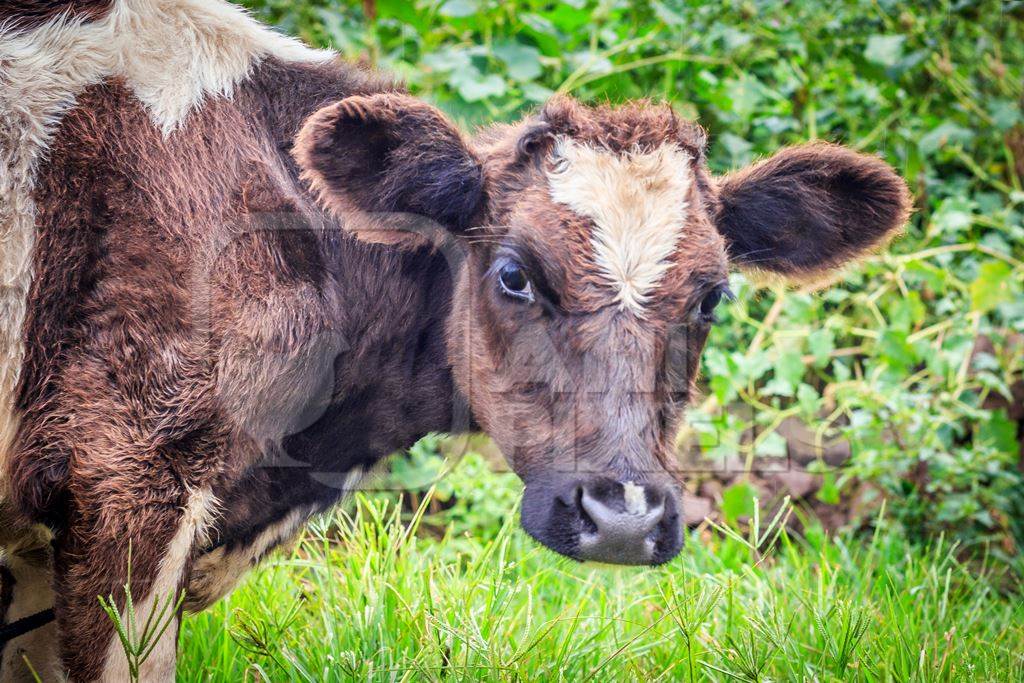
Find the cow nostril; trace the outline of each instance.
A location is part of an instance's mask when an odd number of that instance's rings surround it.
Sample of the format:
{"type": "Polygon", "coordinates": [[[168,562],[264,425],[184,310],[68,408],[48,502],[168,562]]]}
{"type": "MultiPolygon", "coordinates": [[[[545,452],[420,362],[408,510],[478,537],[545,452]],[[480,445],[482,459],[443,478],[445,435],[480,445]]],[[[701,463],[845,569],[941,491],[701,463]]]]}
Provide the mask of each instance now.
{"type": "Polygon", "coordinates": [[[658,487],[653,487],[649,486],[646,488],[647,494],[647,498],[651,506],[654,507],[664,504],[668,495],[665,489],[658,487]]]}
{"type": "Polygon", "coordinates": [[[584,484],[580,497],[579,515],[581,522],[581,534],[579,538],[579,558],[621,564],[646,564],[665,562],[677,553],[682,541],[678,514],[669,492],[657,485],[640,485],[633,482],[621,483],[600,479],[584,484]]]}
{"type": "Polygon", "coordinates": [[[583,494],[583,489],[580,485],[576,485],[555,496],[556,502],[562,506],[574,509],[579,509],[581,499],[583,494]]]}
{"type": "Polygon", "coordinates": [[[622,535],[629,533],[638,537],[647,535],[655,528],[664,515],[664,506],[660,504],[653,507],[647,506],[646,501],[641,505],[638,501],[624,502],[619,505],[612,504],[596,499],[585,490],[581,502],[581,510],[590,516],[600,530],[608,530],[615,534],[622,535]]]}
{"type": "Polygon", "coordinates": [[[522,525],[530,535],[556,551],[578,560],[588,560],[612,564],[641,565],[661,564],[675,557],[683,543],[681,517],[673,488],[657,483],[620,482],[613,478],[596,476],[581,480],[568,480],[559,486],[553,482],[545,486],[532,487],[527,485],[522,508],[522,525]]]}
{"type": "Polygon", "coordinates": [[[591,515],[587,512],[586,508],[581,505],[579,509],[579,516],[581,524],[581,533],[588,535],[595,535],[599,533],[600,529],[597,523],[591,515]]]}

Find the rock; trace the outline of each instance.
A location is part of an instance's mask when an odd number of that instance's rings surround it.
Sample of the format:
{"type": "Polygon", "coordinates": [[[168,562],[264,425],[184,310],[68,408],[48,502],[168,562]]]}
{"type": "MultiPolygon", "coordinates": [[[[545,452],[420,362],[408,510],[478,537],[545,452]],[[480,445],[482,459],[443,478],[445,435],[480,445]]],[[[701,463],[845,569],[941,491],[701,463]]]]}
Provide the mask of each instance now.
{"type": "Polygon", "coordinates": [[[718,481],[714,479],[708,479],[700,484],[698,491],[699,496],[718,503],[721,499],[723,488],[722,484],[718,481]]]}
{"type": "Polygon", "coordinates": [[[776,430],[787,442],[787,448],[790,460],[793,464],[805,465],[820,458],[827,464],[834,467],[844,464],[851,456],[850,443],[840,439],[830,441],[824,440],[820,449],[815,447],[815,432],[798,418],[790,417],[784,420],[776,430]]]}
{"type": "Polygon", "coordinates": [[[713,508],[712,501],[706,498],[689,494],[684,494],[682,503],[684,523],[689,527],[695,527],[702,523],[706,517],[710,516],[713,508]]]}
{"type": "Polygon", "coordinates": [[[803,499],[816,492],[821,487],[821,480],[820,476],[812,474],[800,469],[794,469],[784,472],[780,472],[772,475],[771,480],[779,485],[779,493],[789,496],[794,499],[803,499]]]}
{"type": "Polygon", "coordinates": [[[737,455],[731,455],[721,464],[720,468],[711,473],[719,481],[728,483],[732,481],[741,474],[745,472],[746,466],[745,461],[737,455]]]}

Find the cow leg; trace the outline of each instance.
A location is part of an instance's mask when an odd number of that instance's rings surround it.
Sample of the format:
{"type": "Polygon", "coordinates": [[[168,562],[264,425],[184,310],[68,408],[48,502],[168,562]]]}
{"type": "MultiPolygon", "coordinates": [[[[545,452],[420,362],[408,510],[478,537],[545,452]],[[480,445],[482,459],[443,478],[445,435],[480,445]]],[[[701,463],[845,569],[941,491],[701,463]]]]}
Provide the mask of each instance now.
{"type": "MultiPolygon", "coordinates": [[[[54,603],[52,587],[52,551],[49,532],[41,527],[31,528],[19,527],[16,534],[5,534],[2,560],[0,560],[0,616],[4,625],[52,608],[54,603]]],[[[7,682],[33,681],[36,673],[43,681],[60,680],[61,668],[56,645],[56,626],[51,622],[0,646],[0,681],[7,682]]],[[[0,519],[7,524],[12,522],[0,512],[0,519]]]]}
{"type": "MultiPolygon", "coordinates": [[[[146,490],[133,487],[102,499],[90,494],[75,502],[78,513],[67,534],[58,540],[55,562],[56,612],[62,659],[72,681],[105,681],[121,683],[129,680],[129,661],[111,620],[99,604],[99,596],[114,598],[127,629],[125,590],[130,559],[130,586],[135,615],[135,630],[128,635],[136,644],[149,617],[169,603],[176,603],[184,582],[194,547],[203,536],[211,517],[214,500],[208,489],[146,490]]],[[[166,609],[168,626],[138,670],[140,681],[174,681],[180,610],[166,609]]]]}

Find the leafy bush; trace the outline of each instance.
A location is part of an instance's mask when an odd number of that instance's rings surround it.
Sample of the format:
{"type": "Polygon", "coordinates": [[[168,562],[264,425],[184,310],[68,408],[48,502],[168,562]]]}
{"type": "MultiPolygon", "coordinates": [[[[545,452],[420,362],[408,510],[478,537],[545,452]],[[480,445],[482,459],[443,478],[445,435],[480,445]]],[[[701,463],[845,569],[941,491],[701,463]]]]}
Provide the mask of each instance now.
{"type": "Polygon", "coordinates": [[[709,381],[706,401],[693,407],[691,424],[716,426],[718,446],[706,450],[708,458],[739,454],[747,462],[785,452],[773,430],[789,415],[813,424],[819,441],[842,437],[850,441],[853,459],[839,472],[827,472],[823,498],[850,495],[863,480],[888,499],[890,512],[916,534],[952,532],[971,542],[995,538],[1009,554],[1021,543],[1024,489],[1016,424],[985,402],[991,396],[1007,396],[1024,360],[1008,339],[1024,331],[1024,3],[980,0],[909,5],[891,0],[698,2],[694,0],[569,2],[472,0],[347,2],[328,0],[249,0],[247,4],[284,30],[393,72],[467,125],[513,118],[558,91],[590,101],[645,97],[665,99],[710,130],[710,164],[721,173],[792,142],[822,137],[880,154],[900,170],[916,195],[916,212],[906,234],[886,253],[869,259],[825,291],[756,286],[737,274],[734,286],[740,296],[711,336],[704,364],[709,381]],[[978,336],[991,337],[994,352],[971,356],[978,336]]]}

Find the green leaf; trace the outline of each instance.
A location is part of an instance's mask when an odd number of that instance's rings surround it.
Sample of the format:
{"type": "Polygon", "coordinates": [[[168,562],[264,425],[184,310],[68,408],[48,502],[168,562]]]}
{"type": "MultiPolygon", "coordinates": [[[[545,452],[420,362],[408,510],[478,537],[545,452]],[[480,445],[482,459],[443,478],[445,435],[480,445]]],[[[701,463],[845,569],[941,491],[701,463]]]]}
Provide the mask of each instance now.
{"type": "Polygon", "coordinates": [[[975,133],[952,122],[946,121],[921,137],[918,142],[918,149],[922,155],[929,156],[948,145],[963,145],[972,141],[975,133]]]}
{"type": "Polygon", "coordinates": [[[817,390],[806,383],[802,383],[798,388],[796,394],[798,402],[802,411],[806,415],[813,415],[821,408],[822,400],[817,390]]]}
{"type": "Polygon", "coordinates": [[[533,102],[543,102],[550,98],[554,93],[554,91],[538,83],[529,82],[522,85],[523,96],[527,99],[533,102]]]}
{"type": "Polygon", "coordinates": [[[732,382],[728,376],[724,375],[713,375],[710,380],[709,385],[719,404],[725,405],[734,399],[737,395],[732,382]]]}
{"type": "Polygon", "coordinates": [[[786,439],[777,432],[770,432],[763,437],[757,444],[755,448],[755,455],[763,457],[778,457],[782,458],[786,457],[788,452],[786,439]]]}
{"type": "Polygon", "coordinates": [[[744,166],[750,162],[752,158],[753,145],[748,141],[732,133],[727,132],[718,137],[718,143],[725,149],[728,154],[731,167],[737,167],[744,166]]]}
{"type": "Polygon", "coordinates": [[[889,321],[892,328],[907,332],[917,325],[923,322],[926,314],[926,310],[917,292],[911,291],[906,297],[894,300],[889,309],[889,321]]]}
{"type": "Polygon", "coordinates": [[[523,25],[525,33],[533,37],[544,54],[553,56],[561,54],[564,49],[563,37],[553,23],[540,15],[532,13],[520,14],[519,19],[523,25]]]}
{"type": "Polygon", "coordinates": [[[1010,266],[1002,261],[989,261],[981,265],[978,276],[970,286],[972,311],[985,312],[990,311],[1000,304],[1012,300],[1013,296],[1012,278],[1013,272],[1010,266]]]}
{"type": "Polygon", "coordinates": [[[1019,123],[1024,122],[1024,113],[1019,105],[1011,100],[1001,99],[996,99],[989,106],[989,112],[996,127],[1001,131],[1007,131],[1019,123]]]}
{"type": "MultiPolygon", "coordinates": [[[[380,17],[393,18],[414,27],[421,32],[427,31],[430,27],[417,10],[416,5],[405,0],[376,0],[376,6],[380,17]]],[[[325,14],[338,15],[337,9],[333,7],[328,10],[323,10],[325,14]]]]}
{"type": "Polygon", "coordinates": [[[478,0],[447,0],[438,11],[441,15],[453,18],[463,18],[472,16],[478,12],[480,8],[478,0]]]}
{"type": "Polygon", "coordinates": [[[828,328],[821,328],[811,333],[808,337],[807,341],[810,352],[815,358],[815,366],[822,367],[826,365],[830,358],[830,354],[835,350],[835,336],[833,331],[828,328]]]}
{"type": "Polygon", "coordinates": [[[470,56],[465,50],[450,48],[436,51],[425,55],[422,59],[422,64],[432,70],[445,73],[459,70],[474,69],[472,65],[470,56]]]}
{"type": "Polygon", "coordinates": [[[609,73],[613,70],[614,66],[608,58],[600,54],[587,50],[571,54],[566,57],[568,61],[574,71],[579,70],[582,75],[593,76],[599,76],[609,73]]]}
{"type": "Polygon", "coordinates": [[[948,272],[926,261],[920,260],[913,260],[906,263],[906,272],[910,280],[918,280],[923,283],[935,293],[940,294],[945,291],[948,277],[948,272]]]}
{"type": "Polygon", "coordinates": [[[837,484],[835,474],[831,472],[825,472],[822,476],[822,482],[821,486],[815,496],[822,502],[831,505],[837,505],[840,501],[840,490],[837,484]]]}
{"type": "Polygon", "coordinates": [[[918,362],[917,352],[907,340],[907,331],[889,329],[882,333],[877,343],[878,355],[892,367],[897,370],[907,371],[918,362]]]}
{"type": "Polygon", "coordinates": [[[905,36],[899,35],[874,35],[869,37],[863,54],[867,60],[886,67],[895,66],[900,60],[903,54],[903,45],[905,41],[905,36]]]}
{"type": "Polygon", "coordinates": [[[769,396],[793,397],[794,393],[793,385],[786,381],[781,380],[777,378],[773,378],[766,382],[761,392],[769,396]]]}
{"type": "Polygon", "coordinates": [[[752,516],[754,511],[754,502],[757,492],[749,482],[743,481],[725,488],[722,494],[722,502],[721,509],[724,517],[730,523],[735,524],[739,518],[752,516]]]}
{"type": "Polygon", "coordinates": [[[738,352],[731,355],[730,358],[732,365],[736,370],[739,378],[742,383],[754,382],[758,380],[772,368],[772,361],[767,351],[760,351],[747,356],[746,354],[738,352]]]}
{"type": "Polygon", "coordinates": [[[943,200],[932,217],[932,223],[931,232],[935,232],[952,235],[958,234],[969,228],[973,224],[975,205],[967,199],[956,197],[951,197],[943,200]]]}
{"type": "Polygon", "coordinates": [[[656,17],[667,25],[675,27],[684,26],[686,22],[686,18],[681,14],[673,9],[669,8],[664,2],[653,1],[651,5],[656,17]]]}
{"type": "Polygon", "coordinates": [[[507,91],[505,80],[495,74],[483,75],[475,68],[457,70],[452,76],[451,81],[463,99],[470,102],[478,101],[504,95],[507,91]]]}
{"type": "Polygon", "coordinates": [[[978,437],[980,442],[993,447],[1002,453],[1013,454],[1019,452],[1019,444],[1017,440],[1017,423],[1010,419],[1004,409],[994,410],[988,420],[981,421],[978,426],[978,437]]]}
{"type": "Polygon", "coordinates": [[[742,120],[749,120],[764,101],[766,96],[765,88],[759,80],[749,75],[744,75],[743,77],[734,79],[727,79],[724,84],[730,100],[730,113],[742,120]]]}
{"type": "Polygon", "coordinates": [[[496,45],[493,50],[494,55],[506,65],[509,76],[518,81],[530,81],[540,76],[543,70],[540,61],[540,52],[533,47],[510,42],[496,45]]]}
{"type": "Polygon", "coordinates": [[[801,382],[807,369],[803,361],[802,355],[799,350],[790,349],[781,353],[776,361],[774,368],[775,378],[781,382],[788,384],[794,391],[801,382]]]}
{"type": "Polygon", "coordinates": [[[750,43],[754,39],[751,34],[741,31],[734,27],[730,26],[724,26],[722,32],[723,46],[727,52],[731,52],[740,48],[750,43]]]}

